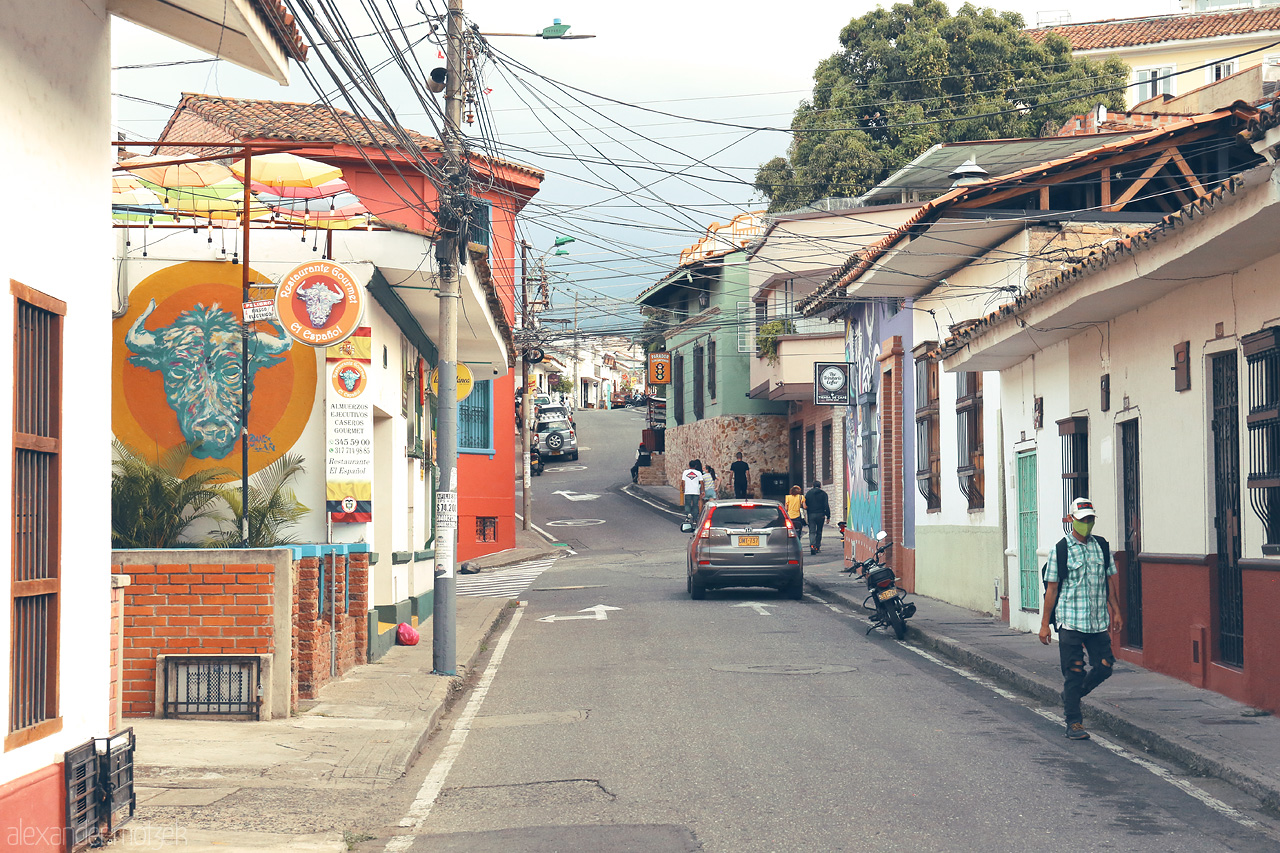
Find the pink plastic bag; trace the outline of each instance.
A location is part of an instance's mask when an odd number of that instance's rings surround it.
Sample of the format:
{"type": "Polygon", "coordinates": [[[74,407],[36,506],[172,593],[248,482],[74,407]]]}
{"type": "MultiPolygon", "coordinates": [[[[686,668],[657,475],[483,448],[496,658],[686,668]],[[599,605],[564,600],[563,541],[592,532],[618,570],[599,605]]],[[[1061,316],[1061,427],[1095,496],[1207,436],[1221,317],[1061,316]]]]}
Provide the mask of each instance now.
{"type": "Polygon", "coordinates": [[[400,623],[397,627],[397,643],[400,645],[413,646],[418,644],[420,637],[419,632],[413,627],[407,623],[400,623]]]}

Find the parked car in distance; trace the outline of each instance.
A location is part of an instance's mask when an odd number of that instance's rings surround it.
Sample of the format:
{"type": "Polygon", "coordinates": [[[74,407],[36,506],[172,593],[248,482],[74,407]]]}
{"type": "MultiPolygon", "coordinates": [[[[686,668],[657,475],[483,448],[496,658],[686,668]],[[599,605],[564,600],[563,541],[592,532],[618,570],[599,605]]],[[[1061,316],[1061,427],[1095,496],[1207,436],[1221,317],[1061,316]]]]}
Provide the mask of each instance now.
{"type": "Polygon", "coordinates": [[[536,421],[565,420],[569,421],[571,426],[575,427],[573,416],[568,407],[556,404],[549,404],[543,406],[537,410],[536,421]]]}
{"type": "Polygon", "coordinates": [[[798,533],[778,502],[755,500],[717,500],[708,502],[698,521],[684,521],[681,530],[693,534],[688,545],[687,590],[694,600],[704,599],[708,588],[772,586],[784,595],[797,600],[803,599],[803,566],[798,533]]]}
{"type": "Polygon", "coordinates": [[[545,394],[540,394],[532,397],[532,403],[535,408],[535,412],[538,407],[546,406],[551,404],[551,398],[545,394]]]}
{"type": "Polygon", "coordinates": [[[577,461],[579,454],[575,430],[567,419],[541,420],[536,426],[537,446],[543,462],[554,459],[567,458],[577,461]]]}

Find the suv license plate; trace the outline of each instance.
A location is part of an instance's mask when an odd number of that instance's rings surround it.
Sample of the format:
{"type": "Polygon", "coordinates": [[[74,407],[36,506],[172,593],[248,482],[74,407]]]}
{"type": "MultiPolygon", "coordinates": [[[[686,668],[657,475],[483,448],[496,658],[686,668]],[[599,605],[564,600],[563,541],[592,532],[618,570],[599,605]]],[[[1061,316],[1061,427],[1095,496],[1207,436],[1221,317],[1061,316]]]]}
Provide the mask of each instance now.
{"type": "Polygon", "coordinates": [[[881,591],[877,593],[877,598],[881,601],[886,601],[897,597],[898,593],[897,588],[889,588],[881,591]]]}
{"type": "Polygon", "coordinates": [[[748,535],[741,535],[737,537],[737,547],[760,547],[760,537],[757,535],[746,536],[748,535]]]}

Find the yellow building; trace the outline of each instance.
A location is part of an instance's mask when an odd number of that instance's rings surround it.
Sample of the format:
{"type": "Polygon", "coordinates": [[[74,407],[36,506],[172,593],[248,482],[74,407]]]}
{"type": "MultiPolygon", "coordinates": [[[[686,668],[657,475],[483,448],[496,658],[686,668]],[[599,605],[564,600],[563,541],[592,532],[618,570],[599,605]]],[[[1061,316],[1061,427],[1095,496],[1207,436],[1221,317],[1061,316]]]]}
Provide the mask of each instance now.
{"type": "Polygon", "coordinates": [[[1131,84],[1126,94],[1127,108],[1159,96],[1180,96],[1258,66],[1268,94],[1280,77],[1280,5],[1268,5],[1232,11],[1204,12],[1048,26],[1028,31],[1030,36],[1040,41],[1051,32],[1069,40],[1075,55],[1101,60],[1115,56],[1131,67],[1131,84]]]}

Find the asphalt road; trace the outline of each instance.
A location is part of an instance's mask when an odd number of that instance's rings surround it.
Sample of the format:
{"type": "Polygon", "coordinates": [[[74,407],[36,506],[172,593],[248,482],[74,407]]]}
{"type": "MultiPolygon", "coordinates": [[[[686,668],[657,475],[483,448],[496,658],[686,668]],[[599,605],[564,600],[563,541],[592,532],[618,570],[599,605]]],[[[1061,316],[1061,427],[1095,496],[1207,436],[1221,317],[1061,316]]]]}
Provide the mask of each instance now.
{"type": "MultiPolygon", "coordinates": [[[[1097,742],[1071,742],[1028,701],[992,690],[878,632],[867,638],[859,618],[811,598],[791,602],[768,590],[713,591],[698,603],[685,594],[683,536],[676,520],[622,494],[642,423],[636,411],[579,412],[581,462],[552,464],[534,483],[534,520],[576,551],[543,573],[494,647],[481,682],[452,711],[453,732],[439,736],[405,787],[399,808],[428,814],[420,832],[388,846],[389,826],[360,850],[467,851],[613,851],[746,853],[750,851],[1277,851],[1280,843],[1271,820],[1243,821],[1215,810],[1213,796],[1199,799],[1097,742]],[[415,793],[429,773],[441,781],[428,802],[415,793]]],[[[1210,792],[1248,810],[1250,806],[1230,790],[1210,792]]]]}

